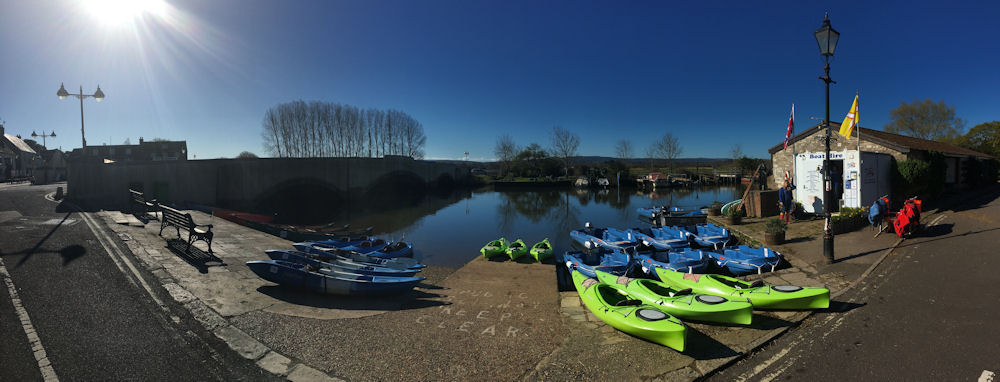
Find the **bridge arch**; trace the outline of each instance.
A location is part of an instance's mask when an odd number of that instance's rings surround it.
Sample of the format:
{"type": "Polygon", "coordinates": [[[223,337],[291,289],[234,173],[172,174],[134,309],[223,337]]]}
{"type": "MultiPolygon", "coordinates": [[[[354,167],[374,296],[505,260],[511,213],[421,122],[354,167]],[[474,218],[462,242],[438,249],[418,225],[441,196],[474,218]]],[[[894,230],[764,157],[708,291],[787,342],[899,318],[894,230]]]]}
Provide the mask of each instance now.
{"type": "Polygon", "coordinates": [[[331,222],[350,199],[346,191],[334,184],[322,179],[314,177],[297,177],[282,181],[269,187],[254,199],[253,204],[256,211],[269,215],[275,215],[277,222],[313,223],[317,224],[331,222]]]}

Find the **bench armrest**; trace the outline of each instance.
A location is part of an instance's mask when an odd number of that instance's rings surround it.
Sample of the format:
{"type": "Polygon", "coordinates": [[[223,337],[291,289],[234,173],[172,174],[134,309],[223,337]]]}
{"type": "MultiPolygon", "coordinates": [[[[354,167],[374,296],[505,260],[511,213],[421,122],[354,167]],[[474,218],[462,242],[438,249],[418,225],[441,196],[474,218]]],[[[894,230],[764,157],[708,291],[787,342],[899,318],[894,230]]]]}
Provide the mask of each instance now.
{"type": "Polygon", "coordinates": [[[213,224],[195,224],[196,226],[201,227],[206,227],[210,228],[210,229],[214,227],[213,224]]]}

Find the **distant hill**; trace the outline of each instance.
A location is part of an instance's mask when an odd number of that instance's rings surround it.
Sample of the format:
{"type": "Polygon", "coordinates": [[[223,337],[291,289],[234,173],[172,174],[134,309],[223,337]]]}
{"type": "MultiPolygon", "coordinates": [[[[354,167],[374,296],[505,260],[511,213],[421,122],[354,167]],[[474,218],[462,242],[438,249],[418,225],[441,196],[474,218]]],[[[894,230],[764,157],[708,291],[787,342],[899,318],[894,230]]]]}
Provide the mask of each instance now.
{"type": "MultiPolygon", "coordinates": [[[[697,164],[703,164],[708,165],[733,161],[729,158],[678,158],[675,162],[682,165],[697,164]]],[[[611,161],[621,161],[617,158],[602,156],[579,156],[572,157],[571,161],[575,164],[588,164],[605,163],[611,161]]],[[[487,162],[456,160],[447,160],[441,159],[433,161],[437,162],[453,164],[465,164],[474,167],[486,167],[497,162],[487,162]]],[[[636,164],[638,165],[650,163],[651,158],[633,158],[625,161],[628,164],[636,164]]],[[[653,159],[654,162],[658,163],[665,162],[662,159],[653,159]]]]}

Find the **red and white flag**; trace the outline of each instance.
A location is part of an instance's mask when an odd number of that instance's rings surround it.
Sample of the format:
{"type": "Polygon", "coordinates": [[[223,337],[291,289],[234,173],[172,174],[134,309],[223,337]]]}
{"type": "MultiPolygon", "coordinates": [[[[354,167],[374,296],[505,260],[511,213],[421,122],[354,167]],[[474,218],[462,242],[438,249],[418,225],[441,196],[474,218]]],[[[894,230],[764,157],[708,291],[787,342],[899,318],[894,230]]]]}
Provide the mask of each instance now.
{"type": "Polygon", "coordinates": [[[787,125],[786,135],[784,143],[784,148],[787,149],[789,143],[794,131],[794,105],[793,103],[790,117],[788,121],[788,127],[787,125]]]}

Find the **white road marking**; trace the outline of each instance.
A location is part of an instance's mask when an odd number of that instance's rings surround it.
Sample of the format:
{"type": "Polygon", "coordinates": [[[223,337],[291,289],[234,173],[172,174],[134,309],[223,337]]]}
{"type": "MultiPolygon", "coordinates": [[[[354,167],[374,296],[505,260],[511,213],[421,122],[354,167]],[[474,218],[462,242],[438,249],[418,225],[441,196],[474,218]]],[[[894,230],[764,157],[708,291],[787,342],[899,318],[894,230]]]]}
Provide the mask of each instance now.
{"type": "Polygon", "coordinates": [[[991,382],[994,380],[995,374],[994,372],[986,370],[984,370],[980,376],[977,382],[991,382]]]}
{"type": "MultiPolygon", "coordinates": [[[[130,260],[121,251],[105,232],[97,227],[97,223],[93,219],[88,212],[80,212],[80,214],[87,225],[112,259],[118,267],[122,273],[128,275],[125,269],[127,267],[136,281],[142,286],[162,310],[169,312],[169,310],[164,303],[155,294],[152,289],[140,275],[138,270],[130,260]],[[121,264],[125,264],[124,268],[121,264]]],[[[135,284],[131,277],[126,277],[132,282],[135,284]]]]}
{"type": "Polygon", "coordinates": [[[37,332],[35,330],[28,314],[22,304],[12,279],[7,269],[4,264],[2,257],[0,257],[0,277],[2,277],[10,295],[12,303],[20,320],[22,328],[27,337],[32,350],[36,359],[41,375],[45,381],[53,382],[57,382],[58,378],[43,346],[37,332]]]}
{"type": "Polygon", "coordinates": [[[948,215],[940,215],[929,223],[928,226],[934,226],[948,215]]]}

